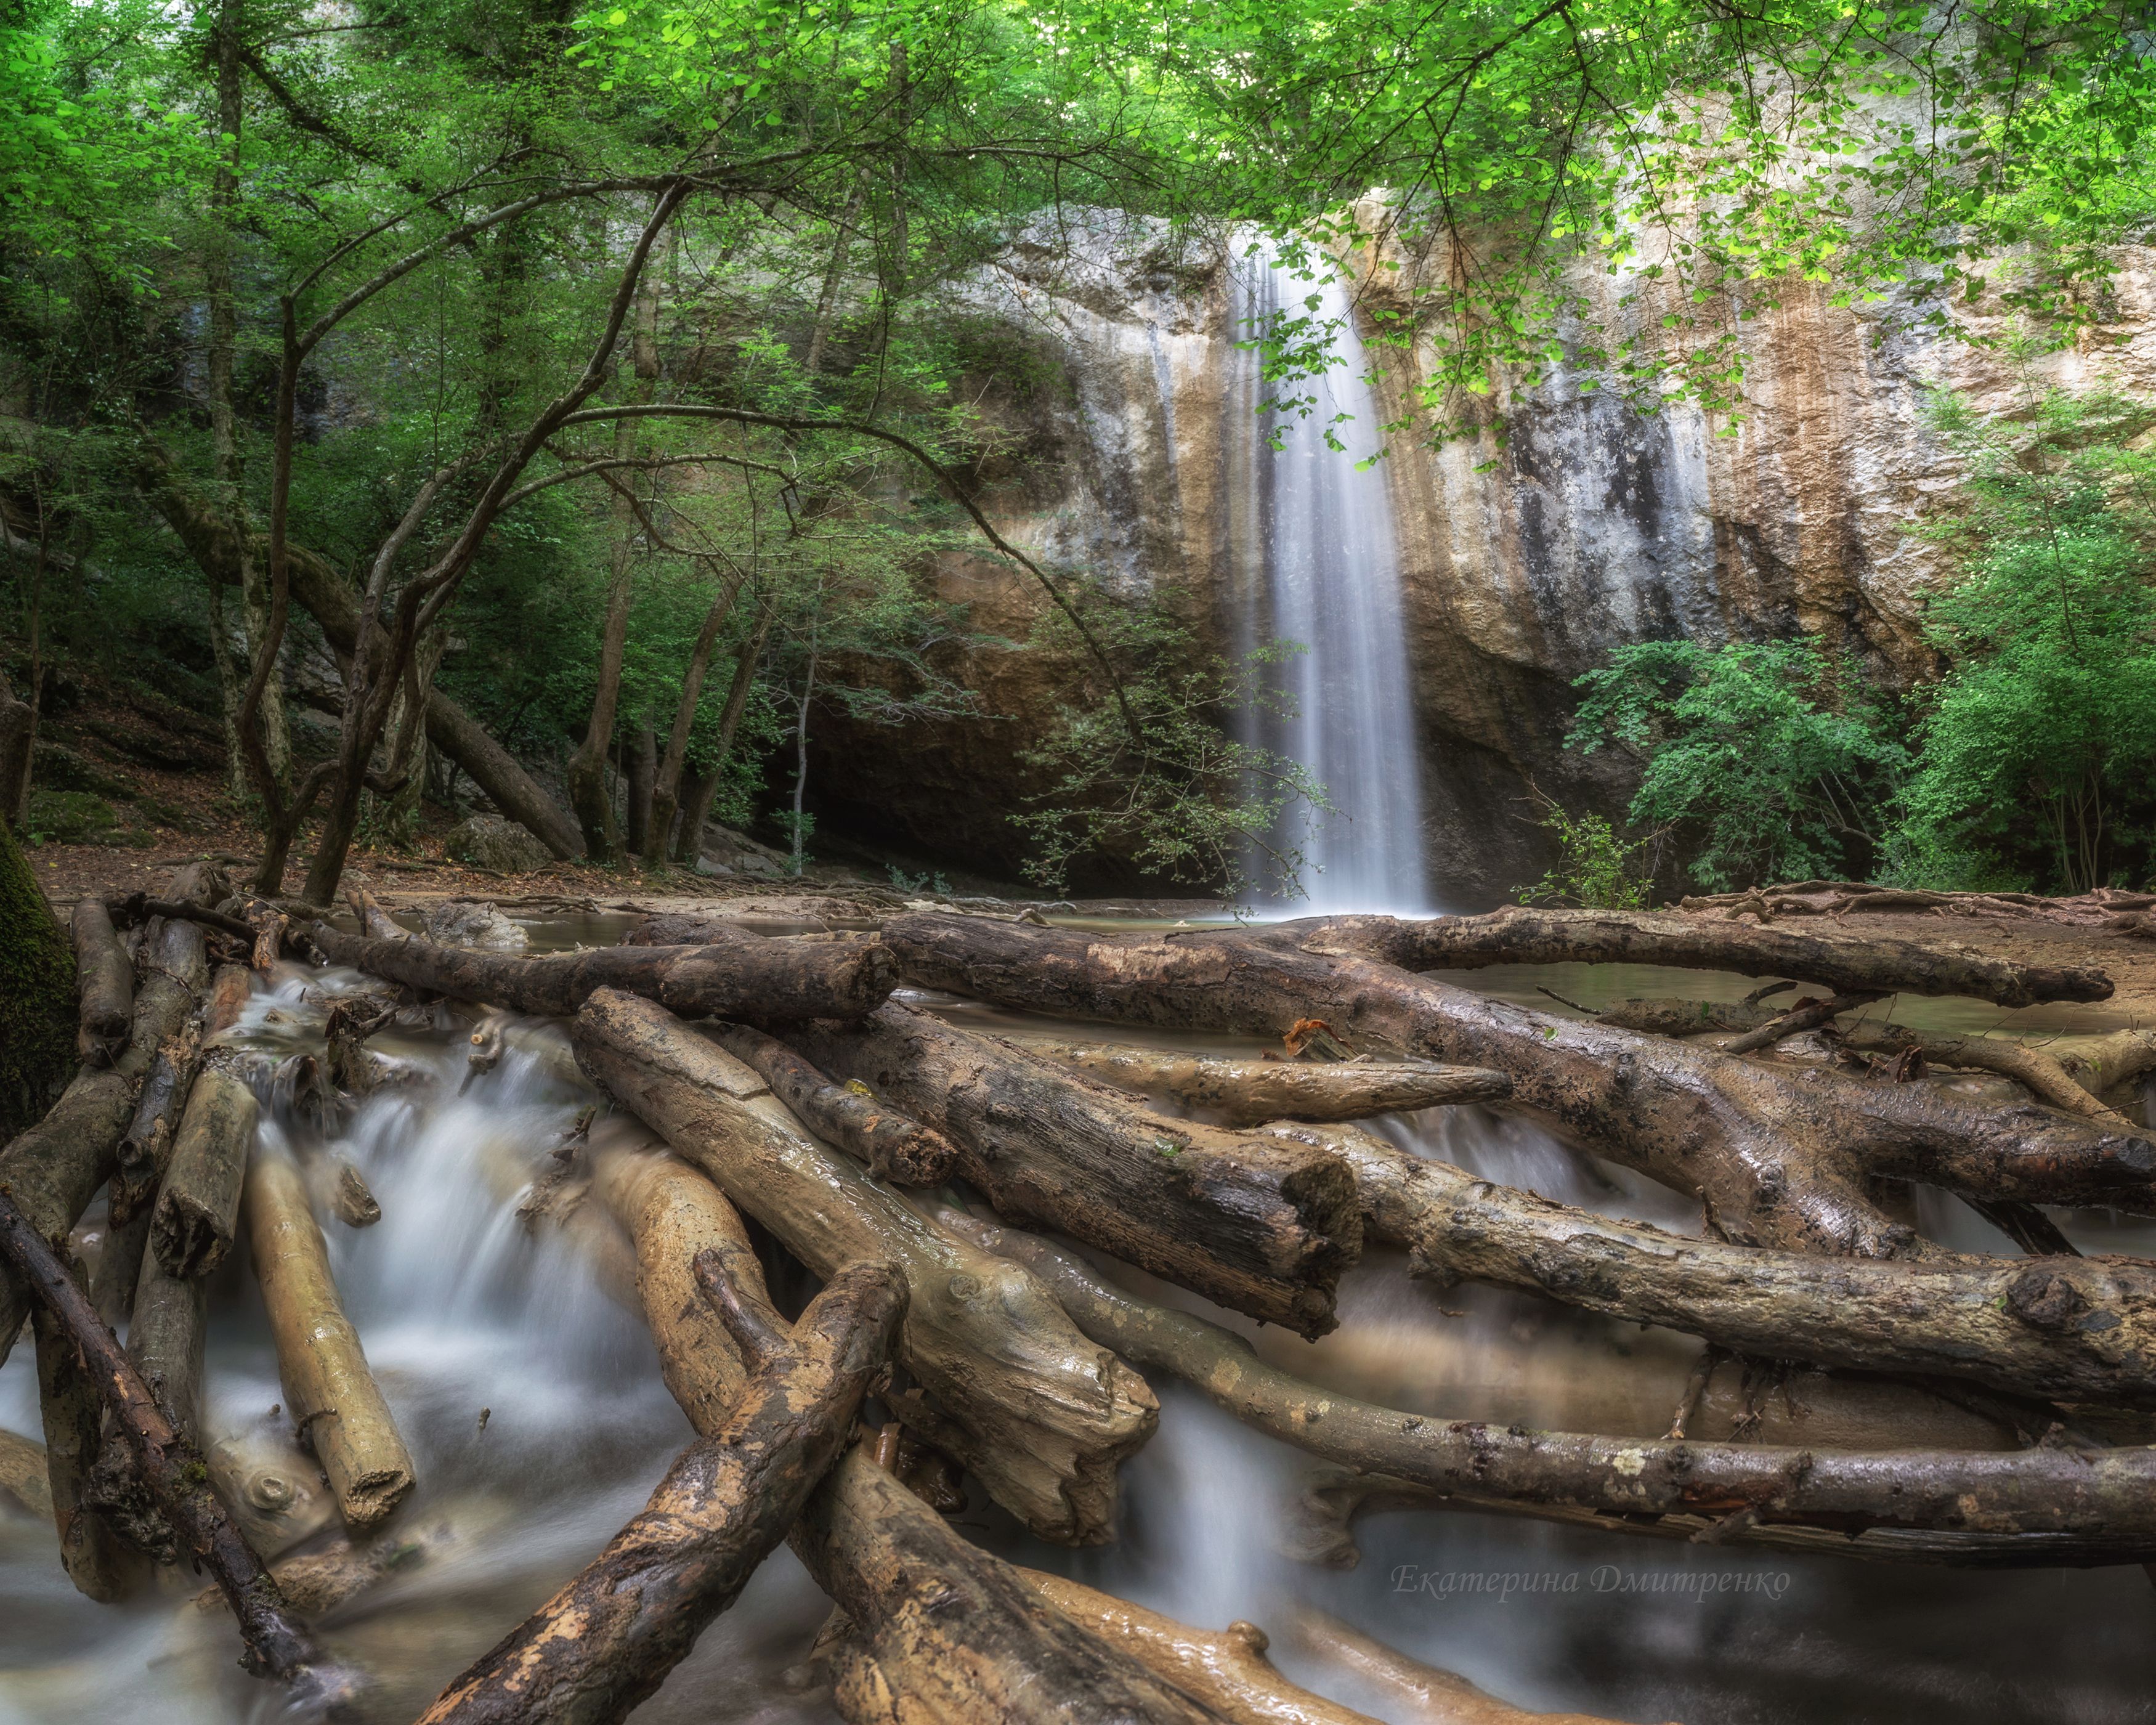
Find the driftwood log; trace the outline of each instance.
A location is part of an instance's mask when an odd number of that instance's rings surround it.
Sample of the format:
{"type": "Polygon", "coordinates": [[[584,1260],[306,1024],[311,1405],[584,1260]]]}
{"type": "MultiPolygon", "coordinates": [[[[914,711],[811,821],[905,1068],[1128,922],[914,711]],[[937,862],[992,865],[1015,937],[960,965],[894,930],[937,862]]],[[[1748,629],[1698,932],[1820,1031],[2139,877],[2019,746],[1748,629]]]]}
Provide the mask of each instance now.
{"type": "MultiPolygon", "coordinates": [[[[135,1589],[142,1561],[124,1546],[109,1517],[95,1501],[94,1472],[101,1454],[105,1406],[100,1387],[59,1311],[41,1303],[33,1313],[32,1322],[49,1489],[63,1566],[80,1592],[99,1603],[117,1603],[135,1589]]],[[[80,1263],[65,1266],[80,1294],[83,1277],[80,1263]]]]}
{"type": "Polygon", "coordinates": [[[884,1000],[895,982],[895,967],[879,944],[845,947],[738,933],[723,941],[689,947],[615,947],[532,957],[439,945],[412,937],[385,940],[348,934],[317,923],[312,936],[331,963],[353,966],[376,976],[456,999],[497,1004],[518,1011],[555,1016],[571,1015],[596,989],[612,988],[648,997],[677,1012],[766,1023],[859,1017],[884,1000]]]}
{"type": "Polygon", "coordinates": [[[837,1084],[784,1043],[749,1025],[715,1025],[710,1032],[714,1040],[759,1073],[778,1096],[814,1134],[864,1163],[876,1177],[904,1186],[934,1186],[949,1178],[957,1152],[942,1134],[883,1103],[862,1086],[837,1084]]]}
{"type": "MultiPolygon", "coordinates": [[[[132,1120],[140,1086],[159,1051],[182,1030],[208,979],[201,932],[186,922],[160,921],[146,929],[129,1045],[110,1068],[83,1067],[44,1119],[0,1150],[0,1185],[42,1235],[54,1240],[65,1235],[116,1170],[118,1143],[132,1120]]],[[[29,1291],[11,1266],[0,1262],[0,1363],[4,1363],[29,1313],[29,1291]]],[[[177,872],[167,896],[192,901],[211,889],[212,876],[198,865],[177,872]]]]}
{"type": "Polygon", "coordinates": [[[1277,1134],[1327,1144],[1353,1168],[1372,1235],[1409,1247],[1414,1273],[1444,1281],[1473,1280],[1529,1290],[1584,1309],[1686,1332],[1745,1355],[1877,1371],[1946,1374],[2041,1399],[2156,1409],[2156,1264],[2139,1258],[2065,1256],[2004,1259],[1939,1255],[1912,1260],[1830,1258],[1691,1238],[1553,1202],[1406,1153],[1353,1127],[1281,1123],[1277,1134]]]}
{"type": "Polygon", "coordinates": [[[657,1689],[711,1620],[732,1604],[760,1561],[783,1539],[803,1503],[839,1455],[870,1380],[881,1367],[904,1305],[904,1280],[887,1266],[856,1264],[838,1271],[788,1333],[718,1281],[716,1303],[754,1369],[730,1415],[679,1455],[644,1508],[589,1565],[449,1686],[421,1719],[428,1725],[613,1725],[657,1689]]]}
{"type": "Polygon", "coordinates": [[[104,905],[87,896],[77,901],[70,916],[70,927],[75,961],[79,1016],[78,1057],[85,1065],[108,1066],[128,1045],[132,1030],[135,968],[117,937],[104,905]]]}
{"type": "Polygon", "coordinates": [[[1496,965],[1572,963],[1644,964],[1776,978],[1824,986],[1838,993],[1970,997],[2013,1008],[2050,1001],[2096,1001],[2111,998],[2113,984],[2099,969],[2024,963],[1959,944],[1756,927],[1721,918],[1670,912],[1527,908],[1515,906],[1481,916],[1411,920],[1359,916],[1306,920],[1278,926],[1278,937],[1301,950],[1351,953],[1412,971],[1470,970],[1496,965]]]}
{"type": "Polygon", "coordinates": [[[1342,1122],[1440,1106],[1501,1101],[1511,1092],[1512,1081],[1502,1073],[1421,1061],[1329,1061],[1227,1058],[1124,1045],[1024,1039],[1019,1044],[1029,1052],[1136,1094],[1162,1098],[1230,1128],[1252,1127],[1276,1121],[1342,1122]]]}
{"type": "Polygon", "coordinates": [[[198,1073],[189,1095],[152,1214],[150,1242],[158,1260],[176,1278],[195,1279],[208,1276],[222,1264],[235,1238],[242,1188],[255,1136],[259,1105],[248,1086],[212,1060],[198,1073]]]}
{"type": "Polygon", "coordinates": [[[896,1412],[924,1438],[961,1460],[990,1493],[1044,1538],[1073,1543],[1101,1543],[1112,1532],[1116,1466],[1152,1433],[1158,1408],[1141,1378],[1078,1332],[1046,1290],[1025,1272],[942,1231],[853,1163],[808,1137],[755,1072],[652,1003],[633,995],[603,989],[586,1002],[572,1029],[579,1062],[591,1078],[777,1235],[815,1274],[827,1277],[848,1261],[895,1262],[907,1277],[910,1301],[897,1353],[921,1392],[896,1397],[896,1412]]]}
{"type": "Polygon", "coordinates": [[[282,1154],[254,1156],[246,1172],[244,1206],[254,1265],[276,1348],[281,1382],[293,1422],[321,1463],[348,1527],[362,1532],[382,1521],[413,1488],[413,1462],[363,1355],[358,1336],[343,1312],[329,1268],[325,1242],[311,1209],[300,1172],[282,1154]]]}
{"type": "Polygon", "coordinates": [[[1342,1160],[1321,1147],[1296,1147],[1168,1117],[999,1039],[973,1035],[893,1001],[858,1026],[808,1025],[791,1034],[825,1069],[859,1080],[947,1134],[959,1147],[958,1171],[1007,1214],[1052,1225],[1224,1306],[1313,1337],[1334,1327],[1337,1277],[1359,1255],[1362,1230],[1353,1180],[1342,1160]]]}
{"type": "Polygon", "coordinates": [[[174,1431],[109,1329],[105,1327],[31,1219],[0,1190],[0,1255],[62,1327],[100,1389],[113,1420],[127,1439],[144,1484],[175,1532],[231,1601],[246,1649],[242,1663],[252,1672],[289,1684],[295,1702],[334,1713],[357,1692],[354,1676],[326,1660],[293,1614],[208,1482],[207,1471],[192,1445],[174,1431]]]}
{"type": "Polygon", "coordinates": [[[1980,1108],[1919,1086],[1874,1085],[1827,1070],[1791,1070],[1687,1044],[1620,1031],[1506,1004],[1383,963],[1296,944],[1306,938],[1340,939],[1342,923],[1387,923],[1389,919],[1338,919],[1255,934],[1199,932],[1168,939],[1119,940],[968,917],[921,914],[890,922],[883,933],[908,979],[1000,1004],[1084,1018],[1279,1035],[1304,1018],[1318,1017],[1360,1048],[1497,1069],[1514,1081],[1506,1108],[1702,1201],[1713,1224],[1732,1240],[1856,1255],[1916,1255],[1927,1249],[1911,1228],[1880,1209],[1869,1188],[1874,1174],[1921,1180],[1984,1199],[2156,1209],[2156,1143],[2145,1135],[2107,1130],[2041,1107],[1980,1108]]]}
{"type": "Polygon", "coordinates": [[[2145,1563],[2156,1556],[2156,1447],[1973,1452],[1916,1449],[1860,1452],[1553,1433],[1407,1414],[1327,1390],[1262,1363],[1241,1337],[1204,1319],[1154,1305],[1110,1284],[1074,1256],[1030,1235],[943,1210],[945,1225],[1036,1271],[1086,1332],[1136,1364],[1182,1378],[1244,1422],[1316,1455],[1478,1508],[1493,1507],[1624,1528],[1679,1515],[1712,1531],[1714,1543],[1765,1543],[1779,1524],[1794,1524],[1825,1548],[1866,1558],[1882,1553],[1858,1536],[1908,1530],[1928,1537],[1886,1554],[2006,1563],[2145,1563]]]}

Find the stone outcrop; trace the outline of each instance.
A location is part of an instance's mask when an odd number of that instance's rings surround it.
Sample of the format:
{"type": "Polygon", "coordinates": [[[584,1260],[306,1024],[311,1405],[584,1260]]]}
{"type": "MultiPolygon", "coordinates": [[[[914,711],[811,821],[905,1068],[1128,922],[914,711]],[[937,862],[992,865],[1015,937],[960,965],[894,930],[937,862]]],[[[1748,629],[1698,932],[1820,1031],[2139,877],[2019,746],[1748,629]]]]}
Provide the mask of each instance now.
{"type": "MultiPolygon", "coordinates": [[[[2103,377],[2156,397],[2156,250],[2128,249],[2096,321],[2066,349],[2025,366],[1984,341],[2012,332],[2011,259],[1951,310],[1965,341],[1915,330],[1900,299],[1837,310],[1820,287],[1793,283],[1736,326],[1748,372],[1744,406],[1727,415],[1681,403],[1646,415],[1567,376],[1526,390],[1498,378],[1476,435],[1441,445],[1397,435],[1386,461],[1400,552],[1417,716],[1430,877],[1448,908],[1488,904],[1543,870],[1542,835],[1527,821],[1530,781],[1570,806],[1621,809],[1629,791],[1621,761],[1565,753],[1575,678],[1630,640],[1815,633],[1901,684],[1936,668],[1922,633],[1922,596],[1941,574],[1939,547],[1912,530],[1958,475],[1958,460],[1925,425],[1924,395],[1943,387],[2004,412],[2051,382],[2081,388],[2103,377]]],[[[1209,647],[1231,651],[1263,631],[1264,567],[1259,511],[1265,465],[1250,357],[1235,347],[1250,262],[1231,244],[1173,236],[1162,225],[1097,214],[1035,226],[972,284],[976,307],[1034,357],[1026,384],[983,375],[965,387],[1021,446],[976,471],[1002,530],[1044,562],[1178,602],[1209,647]]],[[[873,807],[930,853],[1012,868],[1021,849],[1006,814],[1036,784],[1017,759],[1078,668],[1044,657],[976,647],[959,668],[993,721],[890,732],[830,724],[814,772],[834,810],[873,807]]],[[[971,603],[976,629],[1023,639],[1042,609],[1026,576],[986,559],[950,555],[938,569],[943,598],[971,603]]],[[[1583,274],[1580,287],[1611,324],[1654,328],[1663,310],[1650,283],[1583,274]]],[[[1369,349],[1386,418],[1415,417],[1416,358],[1400,347],[1369,349]]],[[[1366,272],[1361,313],[1399,308],[1418,274],[1447,267],[1441,259],[1366,272]]],[[[1348,426],[1349,459],[1371,454],[1377,429],[1348,426]]]]}

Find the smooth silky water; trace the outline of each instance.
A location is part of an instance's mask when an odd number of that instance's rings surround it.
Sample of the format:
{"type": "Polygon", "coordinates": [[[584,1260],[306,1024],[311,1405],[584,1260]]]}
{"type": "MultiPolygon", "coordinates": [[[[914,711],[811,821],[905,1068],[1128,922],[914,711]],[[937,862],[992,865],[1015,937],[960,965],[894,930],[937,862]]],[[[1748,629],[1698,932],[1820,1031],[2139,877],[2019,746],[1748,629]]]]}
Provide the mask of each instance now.
{"type": "MultiPolygon", "coordinates": [[[[1502,1517],[1390,1512],[1358,1523],[1358,1567],[1324,1568],[1282,1554],[1309,1457],[1244,1429],[1180,1384],[1162,1383],[1159,1434],[1126,1468],[1118,1543],[1080,1553],[1040,1545],[971,1487],[960,1526],[991,1548],[1214,1629],[1240,1617],[1274,1627],[1277,1662],[1308,1686],[1386,1716],[1383,1703],[1282,1634],[1293,1601],[1316,1604],[1412,1656],[1457,1670],[1517,1703],[1652,1722],[2143,1721],[2156,1718],[2145,1678],[2156,1644],[2156,1599],[2138,1568],[1974,1576],[1624,1540],[1502,1517]]],[[[415,1459],[421,1484],[394,1522],[413,1556],[321,1623],[325,1640],[377,1678],[368,1717],[401,1722],[606,1542],[692,1435],[668,1397],[622,1267],[625,1241],[588,1208],[571,1228],[526,1228],[516,1209],[594,1096],[578,1075],[561,1025],[515,1019],[499,1066],[473,1078],[464,1059],[469,1021],[443,1011],[433,1032],[376,1039],[413,1077],[367,1098],[333,1147],[273,1099],[257,1154],[334,1149],[363,1171],[383,1210],[370,1230],[325,1221],[340,1288],[415,1459]]],[[[1133,1276],[1135,1285],[1249,1333],[1268,1357],[1338,1389],[1419,1412],[1653,1435],[1666,1426],[1694,1356],[1693,1343],[1485,1288],[1435,1289],[1409,1280],[1399,1255],[1375,1251],[1342,1283],[1340,1329],[1310,1345],[1133,1276]]],[[[239,1672],[229,1622],[180,1592],[116,1609],[80,1599],[59,1568],[50,1525],[19,1514],[0,1524],[0,1720],[72,1725],[153,1717],[178,1725],[274,1717],[277,1694],[239,1672]]],[[[783,1548],[638,1717],[665,1722],[817,1722],[835,1717],[797,1670],[828,1604],[783,1548]]],[[[206,1397],[210,1436],[243,1455],[268,1538],[321,1529],[334,1515],[282,1417],[274,1356],[246,1266],[230,1264],[213,1287],[206,1397]]],[[[1467,1108],[1378,1123],[1396,1142],[1566,1201],[1688,1230],[1689,1207],[1639,1178],[1579,1155],[1525,1124],[1467,1108]]],[[[318,1048],[324,998],[358,978],[284,967],[253,998],[242,1034],[271,1050],[318,1048]]],[[[921,995],[957,1022],[1008,1034],[1122,1034],[921,995]]],[[[38,1432],[32,1353],[26,1341],[0,1373],[0,1425],[38,1432]]],[[[2117,1223],[2101,1230],[2112,1249],[2156,1250],[2156,1230],[2117,1223]]],[[[612,938],[611,918],[543,929],[556,940],[612,938]]],[[[1209,1050],[1255,1050],[1229,1037],[1142,1038],[1209,1050]]],[[[639,1142],[642,1128],[603,1111],[591,1130],[639,1142]]],[[[1611,993],[1668,992],[1668,977],[1625,977],[1611,993]]]]}

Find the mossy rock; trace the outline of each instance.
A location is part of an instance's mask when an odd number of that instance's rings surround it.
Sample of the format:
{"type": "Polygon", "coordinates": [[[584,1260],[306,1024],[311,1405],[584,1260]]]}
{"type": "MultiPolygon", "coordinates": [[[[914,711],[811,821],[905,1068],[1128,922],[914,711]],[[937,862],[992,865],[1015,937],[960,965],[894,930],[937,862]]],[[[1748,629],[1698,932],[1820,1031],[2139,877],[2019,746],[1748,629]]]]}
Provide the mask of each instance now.
{"type": "Polygon", "coordinates": [[[110,798],[131,799],[135,793],[131,785],[75,751],[49,739],[39,738],[33,752],[33,784],[49,791],[87,793],[110,798]]]}
{"type": "Polygon", "coordinates": [[[3,820],[0,820],[0,1142],[11,1138],[44,1114],[74,1070],[74,968],[70,943],[37,882],[31,862],[3,820]]]}
{"type": "Polygon", "coordinates": [[[454,860],[504,873],[523,873],[544,868],[554,860],[552,854],[541,841],[521,827],[499,816],[481,814],[471,817],[452,831],[444,845],[447,855],[454,860]]]}
{"type": "Polygon", "coordinates": [[[110,802],[89,792],[33,788],[29,797],[26,829],[44,841],[74,845],[104,845],[123,841],[121,818],[110,802]]]}

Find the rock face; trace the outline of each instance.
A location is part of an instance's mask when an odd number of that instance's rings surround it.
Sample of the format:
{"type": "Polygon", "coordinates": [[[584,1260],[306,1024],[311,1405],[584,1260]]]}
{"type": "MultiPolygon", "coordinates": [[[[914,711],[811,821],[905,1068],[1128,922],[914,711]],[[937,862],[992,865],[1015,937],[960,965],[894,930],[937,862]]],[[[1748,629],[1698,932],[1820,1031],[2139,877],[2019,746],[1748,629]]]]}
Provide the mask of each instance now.
{"type": "MultiPolygon", "coordinates": [[[[2035,389],[2108,382],[2156,397],[2156,250],[2128,249],[2096,321],[2066,349],[2025,366],[1986,342],[2013,333],[2011,259],[1993,270],[1983,294],[1952,307],[1962,339],[1911,332],[1897,300],[1841,310],[1802,283],[1736,325],[1748,378],[1738,413],[1712,416],[1686,403],[1645,415],[1568,377],[1530,390],[1496,378],[1478,434],[1435,447],[1413,432],[1394,435],[1385,462],[1399,543],[1413,685],[1394,693],[1414,709],[1430,883],[1440,904],[1466,909],[1496,901],[1547,865],[1542,835],[1527,820],[1531,783],[1571,807],[1620,811],[1630,791],[1621,762],[1565,752],[1576,677],[1632,640],[1679,637],[1709,641],[1812,632],[1900,684],[1937,669],[1923,635],[1922,598],[1943,573],[1936,546],[1913,530],[1958,475],[1958,459],[1926,427],[1926,393],[1950,388],[1985,411],[2011,411],[2035,389]]],[[[1262,523],[1265,461],[1251,359],[1235,346],[1247,260],[1235,246],[1177,240],[1158,224],[1101,216],[1031,231],[973,285],[975,304],[1039,357],[1040,377],[1023,390],[987,377],[967,381],[986,412],[1022,437],[1019,454],[980,470],[999,528],[1044,562],[1176,603],[1209,647],[1231,651],[1266,634],[1262,523]]],[[[930,852],[1011,868],[1021,850],[1006,815],[1038,783],[1017,758],[1077,670],[1067,661],[976,648],[958,667],[993,721],[890,732],[829,726],[814,772],[831,809],[874,808],[930,852]]],[[[937,574],[943,598],[971,602],[975,628],[1023,639],[1044,608],[1025,576],[985,559],[947,557],[937,574]]],[[[1596,275],[1579,284],[1615,326],[1656,329],[1664,310],[1650,283],[1596,275]]],[[[1383,418],[1427,423],[1414,393],[1420,358],[1387,347],[1369,350],[1383,418]]],[[[1414,267],[1368,270],[1358,321],[1406,305],[1414,267]]],[[[1373,453],[1377,429],[1349,426],[1343,462],[1373,453]]]]}

